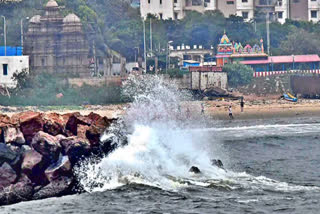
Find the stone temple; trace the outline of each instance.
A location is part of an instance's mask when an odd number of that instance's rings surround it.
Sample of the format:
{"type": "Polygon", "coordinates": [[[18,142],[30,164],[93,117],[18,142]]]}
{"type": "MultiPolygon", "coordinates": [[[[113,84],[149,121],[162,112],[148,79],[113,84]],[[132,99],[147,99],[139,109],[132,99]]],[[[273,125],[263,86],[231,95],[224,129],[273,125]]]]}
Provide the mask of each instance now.
{"type": "Polygon", "coordinates": [[[89,50],[88,42],[85,38],[82,28],[81,20],[74,14],[70,14],[65,17],[60,16],[60,8],[56,1],[50,0],[46,5],[44,9],[46,13],[42,16],[38,15],[32,17],[29,22],[29,27],[25,37],[24,54],[30,56],[30,67],[31,71],[38,73],[42,72],[73,75],[76,77],[85,77],[90,75],[88,58],[89,50]]]}

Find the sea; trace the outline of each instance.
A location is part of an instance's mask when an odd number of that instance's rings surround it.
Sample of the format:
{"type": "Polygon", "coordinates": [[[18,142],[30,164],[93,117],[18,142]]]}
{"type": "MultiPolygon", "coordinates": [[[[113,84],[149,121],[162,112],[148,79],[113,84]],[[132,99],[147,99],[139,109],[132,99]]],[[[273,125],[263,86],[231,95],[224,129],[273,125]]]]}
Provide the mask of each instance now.
{"type": "Polygon", "coordinates": [[[305,117],[238,120],[235,114],[235,120],[216,120],[205,115],[189,113],[188,106],[177,104],[186,97],[161,80],[139,80],[133,79],[129,88],[138,85],[140,95],[134,98],[132,104],[127,110],[127,115],[122,118],[122,123],[115,124],[103,137],[101,141],[112,141],[118,146],[115,150],[101,158],[92,158],[85,161],[75,171],[84,192],[78,194],[55,198],[26,202],[0,207],[0,214],[66,214],[77,213],[81,214],[96,213],[157,213],[161,214],[190,213],[258,213],[265,214],[274,213],[303,214],[320,212],[320,117],[305,117]],[[212,159],[223,161],[223,168],[212,165],[212,159]],[[202,173],[196,174],[188,171],[193,166],[198,167],[202,173]],[[149,93],[142,93],[140,89],[147,86],[150,88],[142,90],[149,93]]]}

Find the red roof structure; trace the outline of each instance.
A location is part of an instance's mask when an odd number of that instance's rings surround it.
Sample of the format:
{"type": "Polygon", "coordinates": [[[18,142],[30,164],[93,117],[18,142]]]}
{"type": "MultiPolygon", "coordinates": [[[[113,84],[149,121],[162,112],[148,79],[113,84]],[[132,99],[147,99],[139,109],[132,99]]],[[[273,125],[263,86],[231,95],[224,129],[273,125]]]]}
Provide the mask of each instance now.
{"type": "Polygon", "coordinates": [[[242,61],[239,63],[248,65],[261,64],[271,64],[290,63],[294,63],[292,62],[299,63],[316,62],[320,62],[320,60],[319,56],[315,54],[316,55],[301,55],[283,56],[269,56],[267,60],[254,60],[242,61]]]}

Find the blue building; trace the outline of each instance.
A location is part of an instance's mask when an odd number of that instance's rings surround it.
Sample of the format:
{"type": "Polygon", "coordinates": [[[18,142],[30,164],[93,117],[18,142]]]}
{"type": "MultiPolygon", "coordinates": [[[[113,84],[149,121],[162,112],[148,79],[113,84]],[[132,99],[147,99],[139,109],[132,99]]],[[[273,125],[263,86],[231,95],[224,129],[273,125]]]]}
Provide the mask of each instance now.
{"type": "Polygon", "coordinates": [[[20,56],[24,55],[22,53],[22,49],[23,51],[22,47],[15,47],[7,46],[6,48],[6,52],[7,52],[5,55],[5,48],[4,46],[0,46],[0,56],[20,56]]]}

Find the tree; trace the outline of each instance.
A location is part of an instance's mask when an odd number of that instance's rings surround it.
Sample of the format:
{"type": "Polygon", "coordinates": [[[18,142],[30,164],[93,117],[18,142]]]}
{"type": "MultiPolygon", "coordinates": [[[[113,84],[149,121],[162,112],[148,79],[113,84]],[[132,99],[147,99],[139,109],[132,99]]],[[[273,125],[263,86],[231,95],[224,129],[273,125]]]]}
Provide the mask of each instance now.
{"type": "Polygon", "coordinates": [[[249,84],[252,81],[254,72],[252,68],[246,65],[240,64],[236,63],[238,64],[228,64],[223,67],[223,71],[226,72],[227,72],[228,78],[228,85],[232,87],[236,87],[249,84]]]}
{"type": "Polygon", "coordinates": [[[320,42],[317,35],[315,33],[311,33],[306,31],[302,29],[295,29],[295,30],[288,34],[287,38],[281,42],[280,47],[281,51],[282,49],[282,54],[292,55],[293,53],[294,55],[301,54],[319,54],[320,52],[320,42]]]}

